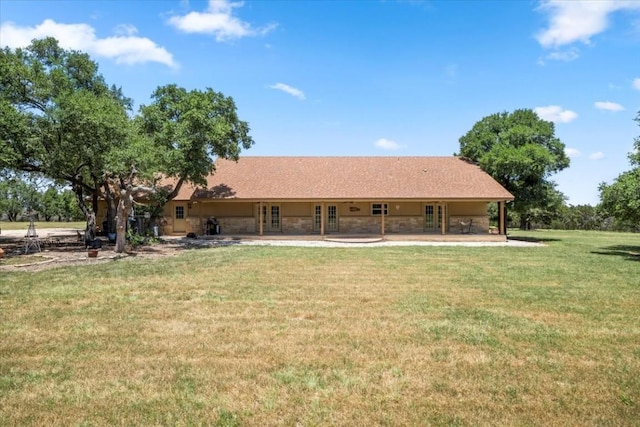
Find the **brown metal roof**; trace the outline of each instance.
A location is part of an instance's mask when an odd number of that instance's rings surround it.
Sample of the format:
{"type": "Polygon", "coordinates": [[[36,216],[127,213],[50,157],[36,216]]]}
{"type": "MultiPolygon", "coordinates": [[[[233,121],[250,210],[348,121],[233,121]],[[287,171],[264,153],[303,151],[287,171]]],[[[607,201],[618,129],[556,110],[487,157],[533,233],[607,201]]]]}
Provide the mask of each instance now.
{"type": "Polygon", "coordinates": [[[207,189],[197,189],[189,185],[184,185],[175,200],[193,200],[205,198],[257,200],[290,200],[367,199],[371,200],[394,199],[479,200],[512,200],[513,196],[490,176],[474,164],[457,157],[241,157],[238,162],[220,159],[216,160],[216,172],[208,178],[207,189]]]}

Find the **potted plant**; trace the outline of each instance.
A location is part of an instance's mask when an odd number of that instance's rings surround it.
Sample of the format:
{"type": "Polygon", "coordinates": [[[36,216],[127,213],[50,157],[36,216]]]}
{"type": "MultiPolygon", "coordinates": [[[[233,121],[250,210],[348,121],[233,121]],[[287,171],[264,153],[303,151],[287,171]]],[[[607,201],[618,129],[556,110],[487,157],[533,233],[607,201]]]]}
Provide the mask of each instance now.
{"type": "Polygon", "coordinates": [[[93,258],[97,257],[99,250],[102,246],[102,242],[101,240],[96,238],[96,239],[91,240],[86,242],[88,257],[93,258]]]}

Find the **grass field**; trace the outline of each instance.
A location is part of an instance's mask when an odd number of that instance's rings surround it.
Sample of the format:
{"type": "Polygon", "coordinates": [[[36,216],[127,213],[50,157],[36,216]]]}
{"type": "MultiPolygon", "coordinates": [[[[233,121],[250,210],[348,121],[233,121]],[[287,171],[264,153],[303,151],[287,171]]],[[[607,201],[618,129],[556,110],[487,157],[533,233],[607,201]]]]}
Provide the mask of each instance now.
{"type": "MultiPolygon", "coordinates": [[[[64,222],[55,222],[35,221],[36,229],[45,228],[54,228],[85,229],[86,225],[86,221],[64,222]]],[[[14,222],[4,221],[0,221],[0,230],[28,230],[29,225],[29,221],[20,221],[14,222]]]]}
{"type": "Polygon", "coordinates": [[[180,256],[144,261],[133,258],[92,266],[60,268],[41,272],[2,272],[0,279],[0,425],[33,425],[406,426],[412,425],[639,426],[640,422],[640,235],[582,232],[530,232],[517,236],[545,241],[545,247],[391,247],[351,248],[233,247],[184,251],[180,256]]]}

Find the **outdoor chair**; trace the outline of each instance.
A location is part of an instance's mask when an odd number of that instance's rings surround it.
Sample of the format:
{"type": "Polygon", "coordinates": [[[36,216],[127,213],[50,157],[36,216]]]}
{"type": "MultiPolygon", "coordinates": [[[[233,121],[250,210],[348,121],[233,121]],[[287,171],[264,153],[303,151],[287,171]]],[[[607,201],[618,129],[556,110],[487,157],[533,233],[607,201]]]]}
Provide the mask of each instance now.
{"type": "Polygon", "coordinates": [[[469,221],[467,222],[460,221],[459,223],[460,225],[460,233],[463,234],[470,234],[471,232],[472,227],[473,223],[473,219],[469,219],[469,221]]]}

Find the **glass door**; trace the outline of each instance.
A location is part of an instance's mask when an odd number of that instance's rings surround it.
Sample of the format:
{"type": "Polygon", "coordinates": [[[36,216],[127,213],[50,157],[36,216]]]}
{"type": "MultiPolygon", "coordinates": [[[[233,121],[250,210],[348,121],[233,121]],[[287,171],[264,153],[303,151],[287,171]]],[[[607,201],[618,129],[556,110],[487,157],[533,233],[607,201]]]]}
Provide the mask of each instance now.
{"type": "Polygon", "coordinates": [[[327,231],[332,232],[337,232],[338,230],[338,221],[337,206],[335,205],[328,205],[327,208],[327,231]]]}
{"type": "MultiPolygon", "coordinates": [[[[325,211],[325,232],[337,232],[339,223],[338,220],[338,210],[337,205],[327,205],[325,211]]],[[[314,231],[320,231],[322,226],[322,214],[323,214],[321,205],[314,205],[314,231]]]]}
{"type": "Polygon", "coordinates": [[[427,231],[435,231],[436,222],[434,205],[425,205],[424,214],[424,230],[427,231]]]}
{"type": "Polygon", "coordinates": [[[281,231],[281,214],[279,205],[263,204],[261,214],[263,230],[268,232],[271,231],[281,231]]]}
{"type": "Polygon", "coordinates": [[[322,206],[320,205],[315,205],[314,208],[314,229],[315,231],[319,231],[321,230],[322,220],[322,206]]]}
{"type": "Polygon", "coordinates": [[[440,230],[443,218],[445,212],[442,205],[427,204],[424,208],[424,231],[433,231],[440,230]]]}

